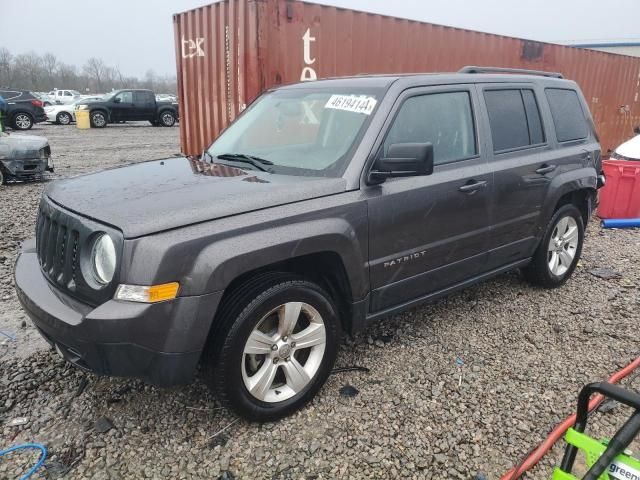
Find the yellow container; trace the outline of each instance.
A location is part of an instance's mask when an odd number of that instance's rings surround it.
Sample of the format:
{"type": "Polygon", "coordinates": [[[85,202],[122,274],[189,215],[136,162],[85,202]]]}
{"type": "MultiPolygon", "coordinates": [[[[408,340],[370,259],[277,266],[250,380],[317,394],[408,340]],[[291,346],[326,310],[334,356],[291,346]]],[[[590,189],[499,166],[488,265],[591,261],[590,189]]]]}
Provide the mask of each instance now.
{"type": "Polygon", "coordinates": [[[91,125],[90,124],[90,118],[88,110],[76,110],[75,113],[76,121],[76,125],[78,129],[89,129],[91,125]]]}

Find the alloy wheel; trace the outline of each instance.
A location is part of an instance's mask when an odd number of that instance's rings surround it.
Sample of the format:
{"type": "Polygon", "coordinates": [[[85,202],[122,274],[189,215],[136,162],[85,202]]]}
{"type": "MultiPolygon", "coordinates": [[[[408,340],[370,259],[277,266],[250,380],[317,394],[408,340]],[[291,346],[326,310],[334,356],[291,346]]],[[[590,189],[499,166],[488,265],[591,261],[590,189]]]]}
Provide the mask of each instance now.
{"type": "Polygon", "coordinates": [[[30,128],[32,124],[31,118],[26,114],[18,114],[15,118],[14,122],[18,129],[25,130],[30,128]]]}
{"type": "Polygon", "coordinates": [[[101,113],[94,113],[92,117],[94,125],[97,127],[101,127],[105,126],[106,122],[106,120],[103,114],[101,113]]]}
{"type": "Polygon", "coordinates": [[[311,382],[321,365],[326,345],[326,334],[325,325],[321,315],[313,306],[302,302],[288,302],[273,309],[263,316],[249,336],[245,345],[242,360],[242,377],[246,388],[256,399],[269,403],[279,402],[289,399],[302,391],[311,382]]]}
{"type": "Polygon", "coordinates": [[[569,270],[577,252],[579,237],[578,226],[574,218],[570,216],[566,216],[561,218],[556,225],[549,241],[547,257],[548,265],[550,271],[553,275],[562,276],[569,270]]]}

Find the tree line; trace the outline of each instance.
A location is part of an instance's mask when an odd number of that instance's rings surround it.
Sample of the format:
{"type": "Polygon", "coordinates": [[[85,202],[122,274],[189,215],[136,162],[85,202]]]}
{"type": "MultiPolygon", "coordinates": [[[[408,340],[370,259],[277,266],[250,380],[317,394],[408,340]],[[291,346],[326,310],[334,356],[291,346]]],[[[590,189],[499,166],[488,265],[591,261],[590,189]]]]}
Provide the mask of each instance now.
{"type": "Polygon", "coordinates": [[[92,57],[81,67],[64,63],[51,53],[46,53],[42,55],[32,52],[14,55],[6,47],[0,47],[0,87],[6,87],[24,90],[49,92],[55,88],[77,90],[83,93],[103,93],[122,88],[145,88],[150,89],[157,93],[177,93],[176,77],[158,75],[151,69],[146,72],[144,78],[123,75],[119,68],[107,65],[102,59],[92,57]]]}

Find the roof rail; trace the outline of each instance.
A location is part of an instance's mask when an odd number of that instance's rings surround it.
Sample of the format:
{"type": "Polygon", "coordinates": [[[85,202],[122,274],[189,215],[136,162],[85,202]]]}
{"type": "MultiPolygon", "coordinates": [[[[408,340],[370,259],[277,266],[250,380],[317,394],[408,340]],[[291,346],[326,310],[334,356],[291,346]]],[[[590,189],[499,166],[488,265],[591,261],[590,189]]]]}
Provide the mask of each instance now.
{"type": "Polygon", "coordinates": [[[564,78],[561,73],[534,70],[510,68],[489,67],[469,66],[465,66],[458,71],[458,73],[509,73],[518,74],[535,75],[556,78],[564,78]]]}

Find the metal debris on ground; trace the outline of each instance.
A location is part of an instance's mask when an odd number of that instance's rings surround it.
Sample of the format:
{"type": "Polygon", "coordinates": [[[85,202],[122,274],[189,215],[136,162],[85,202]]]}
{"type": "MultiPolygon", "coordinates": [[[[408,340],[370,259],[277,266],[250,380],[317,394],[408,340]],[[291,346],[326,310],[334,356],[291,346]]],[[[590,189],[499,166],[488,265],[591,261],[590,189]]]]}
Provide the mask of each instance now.
{"type": "Polygon", "coordinates": [[[13,419],[7,424],[10,426],[17,426],[24,425],[28,423],[28,418],[26,417],[17,417],[13,419]]]}
{"type": "Polygon", "coordinates": [[[359,390],[353,386],[352,386],[348,384],[344,386],[339,390],[340,395],[344,397],[354,397],[359,394],[359,390]]]}
{"type": "Polygon", "coordinates": [[[599,268],[594,268],[588,271],[591,275],[599,278],[607,280],[620,278],[623,276],[618,272],[613,270],[613,269],[605,267],[597,267],[599,268]]]}
{"type": "Polygon", "coordinates": [[[94,428],[97,433],[105,433],[114,428],[114,426],[110,419],[106,417],[99,417],[94,424],[94,428]]]}

